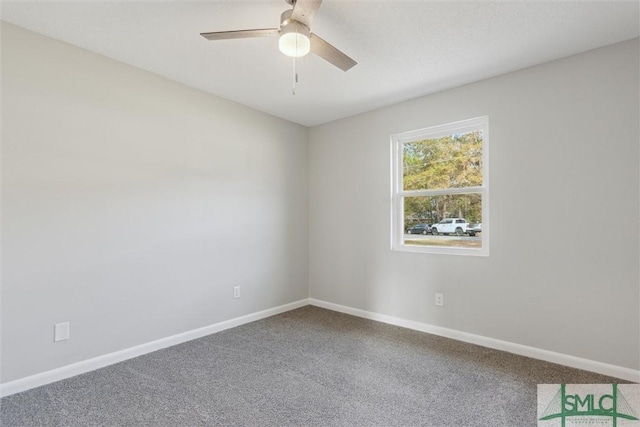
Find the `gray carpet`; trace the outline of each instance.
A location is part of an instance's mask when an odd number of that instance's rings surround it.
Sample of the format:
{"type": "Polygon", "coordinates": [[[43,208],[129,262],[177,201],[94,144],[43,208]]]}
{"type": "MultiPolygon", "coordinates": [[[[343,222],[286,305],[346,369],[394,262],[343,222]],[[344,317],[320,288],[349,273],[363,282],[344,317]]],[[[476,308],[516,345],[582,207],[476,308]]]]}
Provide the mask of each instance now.
{"type": "Polygon", "coordinates": [[[536,425],[536,383],[600,383],[625,382],[598,375],[308,306],[153,353],[59,382],[7,397],[0,401],[0,425],[5,426],[373,426],[502,426],[515,427],[536,425]]]}

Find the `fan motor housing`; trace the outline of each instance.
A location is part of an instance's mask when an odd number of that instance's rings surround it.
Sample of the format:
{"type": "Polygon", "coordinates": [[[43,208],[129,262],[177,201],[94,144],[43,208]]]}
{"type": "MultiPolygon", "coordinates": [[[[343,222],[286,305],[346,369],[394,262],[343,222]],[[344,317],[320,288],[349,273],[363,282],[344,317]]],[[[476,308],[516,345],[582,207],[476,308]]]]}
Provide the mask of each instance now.
{"type": "Polygon", "coordinates": [[[303,26],[309,30],[309,29],[304,23],[291,19],[292,13],[293,13],[293,9],[288,9],[290,10],[285,10],[281,15],[280,19],[280,23],[281,29],[290,23],[294,22],[299,24],[303,26]]]}
{"type": "Polygon", "coordinates": [[[300,34],[304,35],[307,39],[310,37],[310,30],[308,26],[301,22],[296,20],[290,19],[294,9],[284,11],[281,15],[281,22],[279,31],[281,35],[289,33],[293,33],[300,34]]]}

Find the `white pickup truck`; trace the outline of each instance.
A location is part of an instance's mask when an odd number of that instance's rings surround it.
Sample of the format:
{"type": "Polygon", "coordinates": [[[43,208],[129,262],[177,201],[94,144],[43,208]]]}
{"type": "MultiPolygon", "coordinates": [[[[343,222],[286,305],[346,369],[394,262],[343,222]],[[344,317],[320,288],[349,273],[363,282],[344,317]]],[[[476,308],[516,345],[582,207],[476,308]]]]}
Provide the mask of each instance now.
{"type": "Polygon", "coordinates": [[[433,224],[431,230],[433,235],[444,234],[444,235],[455,234],[459,236],[462,236],[468,233],[467,228],[470,226],[464,218],[448,218],[440,221],[440,222],[433,224]]]}

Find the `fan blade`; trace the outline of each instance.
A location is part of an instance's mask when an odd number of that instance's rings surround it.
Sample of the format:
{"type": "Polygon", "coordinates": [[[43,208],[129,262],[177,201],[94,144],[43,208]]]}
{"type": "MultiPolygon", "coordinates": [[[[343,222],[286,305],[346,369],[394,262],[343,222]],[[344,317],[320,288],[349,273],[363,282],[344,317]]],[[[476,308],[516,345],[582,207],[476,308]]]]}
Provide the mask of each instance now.
{"type": "Polygon", "coordinates": [[[311,47],[311,51],[325,60],[343,70],[343,71],[347,71],[358,63],[342,52],[316,35],[312,33],[310,37],[311,47]]]}
{"type": "Polygon", "coordinates": [[[277,28],[271,28],[267,29],[256,29],[248,30],[228,31],[216,32],[200,33],[200,35],[209,40],[215,40],[236,39],[243,38],[266,37],[270,36],[277,35],[279,31],[277,28]]]}
{"type": "Polygon", "coordinates": [[[291,19],[295,20],[304,24],[308,27],[310,27],[316,13],[321,6],[322,0],[296,0],[294,6],[292,14],[291,19]]]}

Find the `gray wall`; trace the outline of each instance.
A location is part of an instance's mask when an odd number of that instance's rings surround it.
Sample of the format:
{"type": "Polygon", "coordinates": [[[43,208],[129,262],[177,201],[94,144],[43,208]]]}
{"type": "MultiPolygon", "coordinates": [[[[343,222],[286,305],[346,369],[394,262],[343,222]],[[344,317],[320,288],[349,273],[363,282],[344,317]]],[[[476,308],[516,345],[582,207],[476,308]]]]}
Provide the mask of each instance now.
{"type": "Polygon", "coordinates": [[[1,383],[308,297],[464,331],[636,369],[639,362],[639,220],[640,216],[638,39],[321,126],[309,130],[74,47],[2,23],[2,349],[1,383]],[[464,257],[390,252],[390,183],[389,134],[488,114],[490,118],[491,257],[464,257]],[[71,341],[52,343],[53,323],[71,321],[71,341]],[[435,308],[432,298],[435,291],[445,293],[446,307],[435,308]],[[232,286],[242,285],[242,298],[232,300],[232,286]]]}
{"type": "Polygon", "coordinates": [[[310,297],[330,302],[634,369],[640,368],[639,261],[639,44],[637,39],[320,126],[311,129],[309,153],[310,217],[310,297]],[[490,117],[490,189],[491,253],[489,257],[402,253],[390,251],[390,134],[481,116],[490,117]],[[445,293],[445,307],[434,307],[434,292],[445,293]]]}
{"type": "Polygon", "coordinates": [[[307,129],[187,87],[81,49],[3,23],[2,28],[2,186],[3,193],[2,354],[2,383],[15,379],[308,297],[307,257],[307,129]],[[71,341],[52,343],[54,322],[71,321],[71,341]],[[232,299],[233,285],[242,286],[242,298],[232,299]]]}

